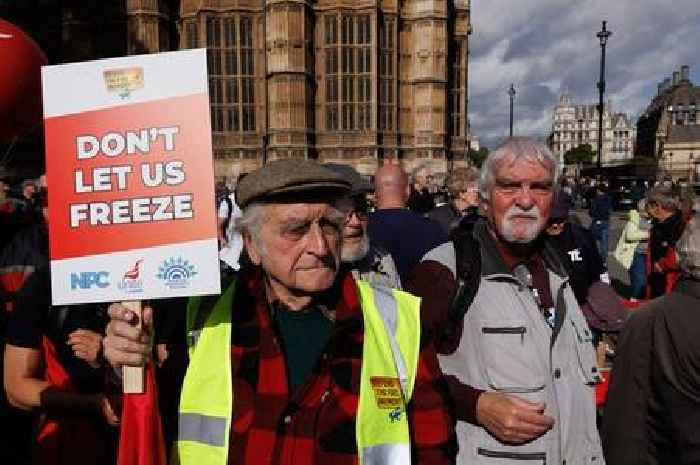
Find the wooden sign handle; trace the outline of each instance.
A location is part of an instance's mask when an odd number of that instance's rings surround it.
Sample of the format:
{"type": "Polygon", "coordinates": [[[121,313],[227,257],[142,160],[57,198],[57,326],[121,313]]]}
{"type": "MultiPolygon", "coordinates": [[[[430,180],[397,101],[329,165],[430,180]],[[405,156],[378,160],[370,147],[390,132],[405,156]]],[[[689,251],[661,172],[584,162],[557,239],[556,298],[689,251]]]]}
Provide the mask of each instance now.
{"type": "MultiPolygon", "coordinates": [[[[144,392],[144,367],[122,366],[123,384],[123,393],[128,394],[128,393],[139,394],[144,392]]],[[[125,301],[120,304],[136,314],[138,317],[138,322],[137,327],[142,328],[142,301],[125,301]]]]}

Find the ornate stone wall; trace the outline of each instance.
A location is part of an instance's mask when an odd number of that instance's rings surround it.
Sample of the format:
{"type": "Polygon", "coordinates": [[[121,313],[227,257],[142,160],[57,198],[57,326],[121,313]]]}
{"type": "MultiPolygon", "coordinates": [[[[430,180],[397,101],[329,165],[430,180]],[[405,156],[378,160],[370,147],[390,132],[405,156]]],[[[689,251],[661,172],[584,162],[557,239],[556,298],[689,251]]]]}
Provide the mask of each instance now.
{"type": "Polygon", "coordinates": [[[371,174],[385,161],[404,164],[408,170],[429,160],[439,171],[464,163],[469,132],[467,123],[468,37],[470,30],[470,0],[240,0],[181,0],[179,11],[171,11],[172,2],[161,0],[127,0],[128,48],[130,53],[153,52],[177,48],[207,47],[214,154],[217,178],[231,177],[234,173],[250,171],[268,160],[291,157],[308,158],[352,164],[363,174],[371,174]],[[179,37],[172,41],[167,24],[176,25],[179,37]]]}

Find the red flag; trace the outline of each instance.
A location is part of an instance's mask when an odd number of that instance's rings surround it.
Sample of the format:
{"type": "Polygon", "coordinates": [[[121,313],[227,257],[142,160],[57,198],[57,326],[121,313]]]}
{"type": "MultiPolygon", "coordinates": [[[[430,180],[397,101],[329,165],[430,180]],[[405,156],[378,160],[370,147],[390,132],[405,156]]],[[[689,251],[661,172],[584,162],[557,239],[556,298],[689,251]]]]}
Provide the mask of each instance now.
{"type": "Polygon", "coordinates": [[[121,421],[121,427],[118,457],[118,465],[166,465],[166,450],[158,404],[157,391],[153,363],[149,362],[145,370],[144,393],[140,394],[124,394],[121,421]]]}

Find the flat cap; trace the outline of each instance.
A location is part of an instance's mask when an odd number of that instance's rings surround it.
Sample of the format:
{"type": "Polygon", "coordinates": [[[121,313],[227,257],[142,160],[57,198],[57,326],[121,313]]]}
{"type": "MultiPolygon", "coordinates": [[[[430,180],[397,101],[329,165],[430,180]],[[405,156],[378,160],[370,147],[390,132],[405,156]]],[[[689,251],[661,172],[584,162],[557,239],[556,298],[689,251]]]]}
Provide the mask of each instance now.
{"type": "Polygon", "coordinates": [[[351,184],[351,194],[353,195],[364,194],[372,191],[372,187],[369,182],[352,167],[348,165],[336,163],[326,163],[322,166],[331,170],[340,175],[351,184]]]}
{"type": "Polygon", "coordinates": [[[254,201],[271,200],[282,197],[286,199],[293,199],[297,194],[322,193],[341,195],[349,193],[351,189],[351,182],[339,174],[314,161],[301,159],[288,159],[271,162],[244,177],[238,184],[236,190],[236,200],[241,209],[254,201]]]}

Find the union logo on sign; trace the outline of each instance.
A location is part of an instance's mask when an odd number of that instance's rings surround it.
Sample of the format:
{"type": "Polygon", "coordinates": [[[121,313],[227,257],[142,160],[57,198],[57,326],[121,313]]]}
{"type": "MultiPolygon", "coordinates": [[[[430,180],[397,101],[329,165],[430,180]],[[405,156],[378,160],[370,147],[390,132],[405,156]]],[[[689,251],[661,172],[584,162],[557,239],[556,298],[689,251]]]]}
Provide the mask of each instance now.
{"type": "Polygon", "coordinates": [[[187,260],[181,257],[166,259],[159,268],[157,278],[165,282],[165,285],[171,289],[180,289],[188,287],[192,278],[198,274],[194,266],[187,260]]]}
{"type": "Polygon", "coordinates": [[[122,278],[117,287],[124,292],[135,293],[143,292],[143,286],[142,279],[140,279],[141,271],[141,265],[144,259],[140,259],[135,262],[135,264],[124,273],[122,278]]]}

